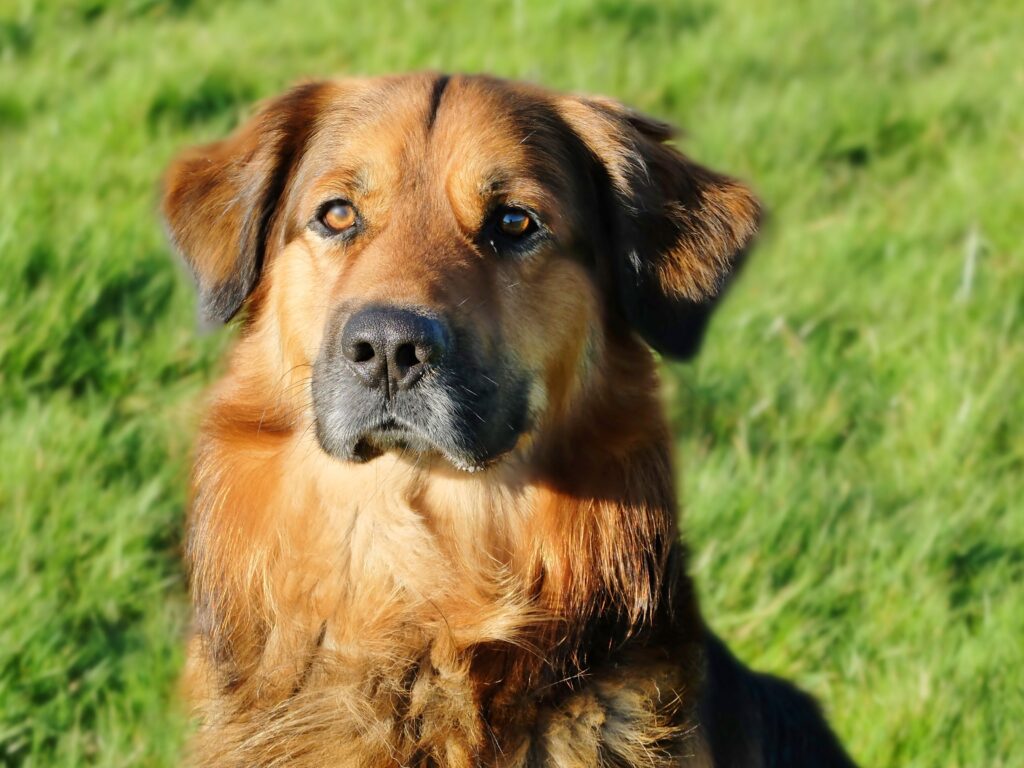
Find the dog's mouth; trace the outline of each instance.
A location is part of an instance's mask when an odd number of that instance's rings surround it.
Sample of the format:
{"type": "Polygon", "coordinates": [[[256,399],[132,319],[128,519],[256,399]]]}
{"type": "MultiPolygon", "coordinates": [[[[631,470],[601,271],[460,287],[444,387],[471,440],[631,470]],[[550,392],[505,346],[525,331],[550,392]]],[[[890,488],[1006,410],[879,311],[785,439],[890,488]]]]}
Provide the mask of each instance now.
{"type": "Polygon", "coordinates": [[[368,429],[356,437],[351,451],[353,459],[359,462],[367,462],[391,450],[405,454],[426,454],[438,452],[437,446],[412,426],[401,422],[392,417],[386,417],[377,425],[368,429]]]}
{"type": "Polygon", "coordinates": [[[349,452],[350,460],[360,463],[366,463],[390,452],[416,460],[433,457],[441,458],[457,470],[472,473],[484,470],[499,461],[509,451],[504,451],[499,454],[485,457],[475,457],[454,452],[425,434],[420,428],[391,416],[387,416],[373,427],[367,429],[355,437],[349,452]]]}

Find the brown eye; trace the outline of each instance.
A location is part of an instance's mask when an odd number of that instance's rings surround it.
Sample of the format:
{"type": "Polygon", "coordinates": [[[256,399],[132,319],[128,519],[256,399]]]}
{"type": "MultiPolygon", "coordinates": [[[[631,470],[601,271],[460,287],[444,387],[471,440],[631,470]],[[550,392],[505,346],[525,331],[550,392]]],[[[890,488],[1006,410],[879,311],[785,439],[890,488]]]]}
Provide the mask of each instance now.
{"type": "Polygon", "coordinates": [[[533,228],[534,224],[533,219],[526,212],[519,209],[506,209],[499,217],[499,228],[503,234],[512,237],[520,237],[528,233],[533,228]]]}
{"type": "Polygon", "coordinates": [[[357,220],[356,210],[352,204],[342,200],[337,200],[324,205],[318,217],[320,223],[333,234],[340,233],[353,227],[357,220]]]}

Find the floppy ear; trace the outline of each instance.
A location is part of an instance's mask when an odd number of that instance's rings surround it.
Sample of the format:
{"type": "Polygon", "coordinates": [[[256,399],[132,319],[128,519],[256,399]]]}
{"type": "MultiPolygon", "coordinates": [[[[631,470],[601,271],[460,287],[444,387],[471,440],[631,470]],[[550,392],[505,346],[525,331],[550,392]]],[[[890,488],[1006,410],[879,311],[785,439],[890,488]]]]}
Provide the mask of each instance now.
{"type": "Polygon", "coordinates": [[[161,208],[170,237],[196,279],[201,316],[208,322],[228,322],[257,284],[267,241],[277,214],[278,204],[292,169],[301,155],[309,134],[314,130],[323,83],[310,83],[296,88],[269,103],[228,139],[188,150],[174,160],[165,175],[161,208]]]}
{"type": "Polygon", "coordinates": [[[563,117],[603,167],[613,189],[616,230],[613,274],[622,311],[634,330],[651,346],[666,355],[687,360],[697,353],[714,306],[743,259],[743,251],[756,233],[761,209],[751,190],[732,179],[699,166],[663,142],[675,135],[672,126],[636,113],[613,101],[575,98],[562,106],[563,117]]]}

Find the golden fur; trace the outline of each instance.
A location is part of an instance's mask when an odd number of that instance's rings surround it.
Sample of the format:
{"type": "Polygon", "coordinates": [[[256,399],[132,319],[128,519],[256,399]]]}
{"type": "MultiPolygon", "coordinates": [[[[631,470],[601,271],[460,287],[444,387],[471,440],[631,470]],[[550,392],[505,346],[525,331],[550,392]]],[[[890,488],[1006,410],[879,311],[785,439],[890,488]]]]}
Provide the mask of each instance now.
{"type": "Polygon", "coordinates": [[[182,155],[167,172],[164,207],[170,233],[195,273],[206,315],[225,321],[244,302],[246,318],[226,374],[214,389],[197,448],[187,554],[197,619],[186,676],[201,722],[191,754],[202,766],[655,766],[712,764],[696,710],[705,679],[705,634],[677,535],[671,437],[660,408],[655,360],[637,333],[670,352],[674,341],[653,340],[643,312],[622,295],[623,268],[667,305],[711,303],[756,227],[758,205],[746,187],[692,164],[664,143],[669,130],[612,102],[575,98],[487,78],[416,76],[307,84],[270,103],[232,138],[182,155]],[[464,472],[437,456],[391,452],[362,465],[338,461],[317,445],[310,402],[311,371],[336,305],[393,300],[440,309],[477,330],[486,347],[509,349],[532,377],[529,404],[533,424],[509,454],[479,473],[464,472]],[[544,215],[555,239],[541,257],[515,261],[492,258],[469,237],[494,196],[517,200],[544,215]],[[370,223],[364,237],[338,252],[303,227],[320,200],[338,195],[357,198],[370,223]],[[606,227],[626,243],[633,266],[617,267],[597,230],[606,227]]]}

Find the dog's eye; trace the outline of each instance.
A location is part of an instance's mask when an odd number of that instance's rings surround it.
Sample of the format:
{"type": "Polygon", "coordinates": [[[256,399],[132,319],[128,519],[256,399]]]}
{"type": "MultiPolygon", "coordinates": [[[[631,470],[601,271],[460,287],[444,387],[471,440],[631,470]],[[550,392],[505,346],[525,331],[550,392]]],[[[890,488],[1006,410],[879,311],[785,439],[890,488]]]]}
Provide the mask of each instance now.
{"type": "Polygon", "coordinates": [[[333,200],[322,206],[316,220],[331,234],[338,234],[350,229],[356,224],[358,216],[354,206],[346,200],[333,200]]]}
{"type": "Polygon", "coordinates": [[[520,238],[530,233],[536,229],[536,225],[532,217],[526,211],[516,208],[505,208],[498,212],[498,228],[503,234],[513,238],[520,238]]]}

